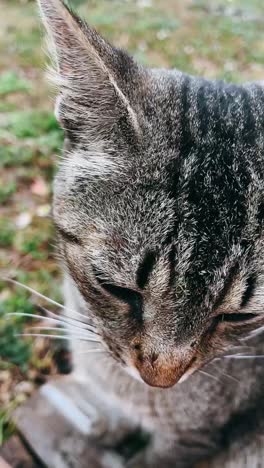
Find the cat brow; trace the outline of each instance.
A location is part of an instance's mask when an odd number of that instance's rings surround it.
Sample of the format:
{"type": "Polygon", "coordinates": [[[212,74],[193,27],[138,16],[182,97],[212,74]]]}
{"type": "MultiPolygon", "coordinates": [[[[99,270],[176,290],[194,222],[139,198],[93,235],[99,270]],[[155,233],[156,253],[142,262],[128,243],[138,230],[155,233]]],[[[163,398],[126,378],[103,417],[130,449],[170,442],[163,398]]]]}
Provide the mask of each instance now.
{"type": "Polygon", "coordinates": [[[148,250],[139,266],[136,275],[136,282],[139,288],[142,289],[146,286],[149,279],[149,277],[153,269],[156,262],[157,257],[155,252],[151,250],[148,250]]]}

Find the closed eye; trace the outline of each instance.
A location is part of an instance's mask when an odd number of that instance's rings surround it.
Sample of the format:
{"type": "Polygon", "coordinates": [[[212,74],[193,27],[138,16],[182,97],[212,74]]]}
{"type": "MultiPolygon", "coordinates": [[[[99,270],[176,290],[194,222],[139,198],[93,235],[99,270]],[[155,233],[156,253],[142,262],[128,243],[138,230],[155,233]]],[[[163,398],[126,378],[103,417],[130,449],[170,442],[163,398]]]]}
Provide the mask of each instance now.
{"type": "Polygon", "coordinates": [[[140,293],[131,289],[124,287],[117,286],[113,284],[102,282],[102,280],[99,280],[102,288],[111,295],[129,306],[130,313],[131,317],[139,323],[142,323],[143,319],[143,299],[140,293]]]}
{"type": "Polygon", "coordinates": [[[216,318],[218,322],[227,322],[236,323],[243,322],[247,322],[254,319],[258,317],[258,315],[257,314],[247,313],[232,313],[228,314],[221,314],[218,316],[216,318]]]}
{"type": "Polygon", "coordinates": [[[71,243],[78,244],[80,245],[81,243],[81,241],[78,237],[71,233],[65,230],[65,229],[60,226],[57,225],[59,224],[54,223],[55,227],[57,231],[64,240],[71,243]]]}
{"type": "Polygon", "coordinates": [[[121,287],[111,283],[107,283],[106,281],[102,279],[101,275],[95,272],[95,276],[97,280],[100,285],[105,291],[121,301],[126,303],[131,306],[134,311],[140,310],[140,315],[142,312],[143,299],[140,293],[132,289],[124,287],[121,287]]]}
{"type": "Polygon", "coordinates": [[[130,289],[125,287],[120,287],[113,284],[107,283],[101,283],[102,288],[113,296],[122,301],[128,303],[136,303],[142,301],[141,296],[141,294],[136,291],[130,289]]]}

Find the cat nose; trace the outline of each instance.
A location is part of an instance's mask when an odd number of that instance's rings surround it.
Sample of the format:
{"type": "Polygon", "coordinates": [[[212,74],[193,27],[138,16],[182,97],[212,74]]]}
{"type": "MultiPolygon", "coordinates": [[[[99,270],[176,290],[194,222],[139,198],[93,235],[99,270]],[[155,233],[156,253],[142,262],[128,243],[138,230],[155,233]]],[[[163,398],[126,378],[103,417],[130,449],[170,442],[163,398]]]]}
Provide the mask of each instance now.
{"type": "Polygon", "coordinates": [[[186,365],[182,363],[175,362],[175,358],[171,358],[167,355],[162,354],[157,352],[152,352],[148,354],[143,352],[140,345],[137,343],[133,345],[134,354],[133,357],[133,362],[139,373],[144,382],[153,387],[167,388],[171,387],[177,383],[183,375],[186,365]]]}
{"type": "Polygon", "coordinates": [[[142,379],[149,385],[154,387],[167,388],[171,387],[176,384],[181,377],[183,373],[178,365],[174,363],[171,364],[167,362],[159,357],[155,358],[151,355],[149,358],[143,359],[143,362],[137,362],[136,366],[139,372],[142,379]]]}

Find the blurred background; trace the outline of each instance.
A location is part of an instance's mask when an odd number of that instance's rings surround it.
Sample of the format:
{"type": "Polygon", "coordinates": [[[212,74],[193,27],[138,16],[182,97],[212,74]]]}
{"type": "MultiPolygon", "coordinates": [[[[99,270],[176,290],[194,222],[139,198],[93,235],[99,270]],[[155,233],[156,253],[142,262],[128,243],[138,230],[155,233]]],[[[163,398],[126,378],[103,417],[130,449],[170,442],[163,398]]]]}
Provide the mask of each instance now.
{"type": "MultiPolygon", "coordinates": [[[[50,217],[50,207],[53,174],[56,169],[56,155],[61,151],[63,135],[54,118],[52,92],[45,79],[45,58],[42,46],[42,33],[35,2],[28,0],[0,0],[0,262],[1,278],[10,277],[57,301],[61,301],[60,273],[55,256],[53,233],[50,217]]],[[[114,44],[127,49],[142,63],[148,66],[175,67],[190,73],[237,82],[253,80],[264,80],[264,0],[72,0],[72,6],[114,44]]],[[[43,383],[58,371],[53,358],[54,350],[48,339],[23,337],[17,335],[29,332],[36,319],[7,314],[13,313],[40,314],[40,306],[47,306],[48,302],[23,289],[0,279],[0,444],[15,431],[10,421],[10,415],[13,409],[33,392],[34,388],[43,383]]]]}

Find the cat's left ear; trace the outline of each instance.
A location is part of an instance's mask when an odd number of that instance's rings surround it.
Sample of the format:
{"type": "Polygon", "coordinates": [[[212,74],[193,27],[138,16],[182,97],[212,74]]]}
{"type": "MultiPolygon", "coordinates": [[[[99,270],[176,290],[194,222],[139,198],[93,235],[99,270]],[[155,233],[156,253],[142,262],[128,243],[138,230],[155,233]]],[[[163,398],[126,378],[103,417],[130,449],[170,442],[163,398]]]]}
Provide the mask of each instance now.
{"type": "Polygon", "coordinates": [[[137,113],[135,109],[136,101],[134,94],[136,88],[135,83],[140,75],[139,68],[132,58],[122,51],[113,47],[78,17],[60,0],[38,0],[42,16],[48,35],[49,48],[55,64],[55,81],[59,88],[60,94],[57,109],[57,116],[63,127],[79,134],[83,131],[89,129],[89,133],[96,135],[110,132],[111,128],[120,117],[126,116],[136,132],[140,132],[137,113]]]}

